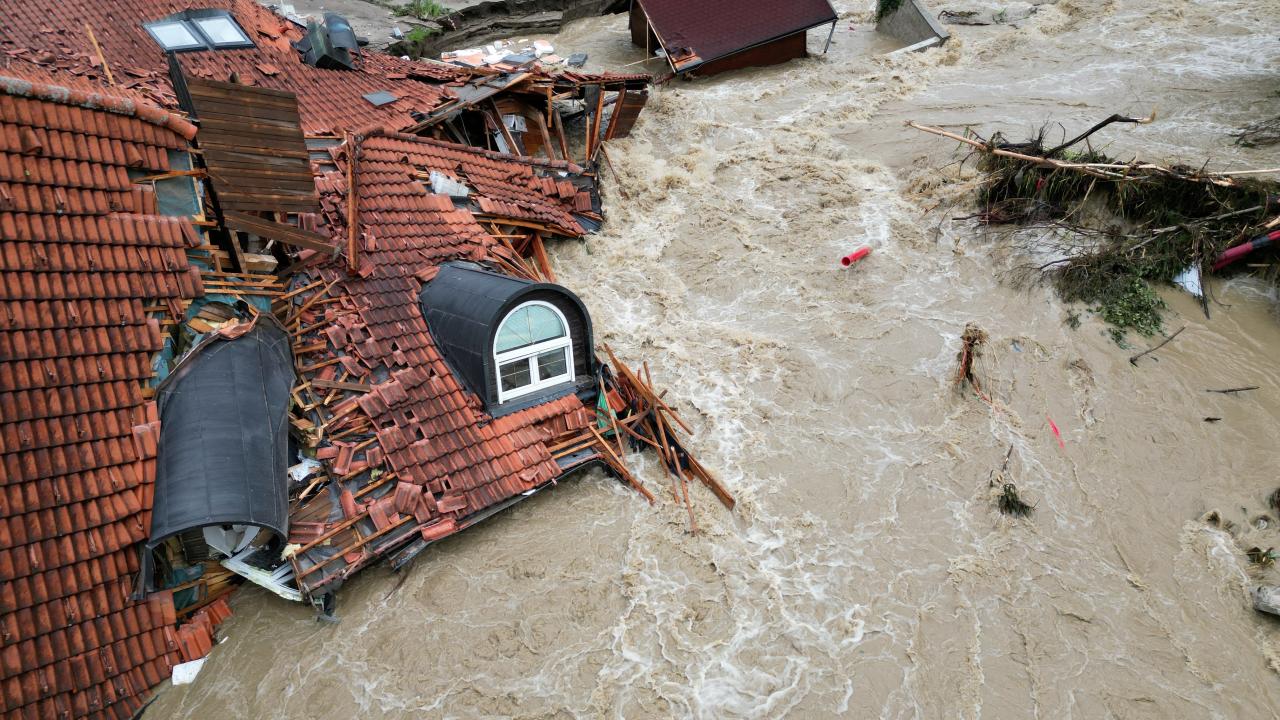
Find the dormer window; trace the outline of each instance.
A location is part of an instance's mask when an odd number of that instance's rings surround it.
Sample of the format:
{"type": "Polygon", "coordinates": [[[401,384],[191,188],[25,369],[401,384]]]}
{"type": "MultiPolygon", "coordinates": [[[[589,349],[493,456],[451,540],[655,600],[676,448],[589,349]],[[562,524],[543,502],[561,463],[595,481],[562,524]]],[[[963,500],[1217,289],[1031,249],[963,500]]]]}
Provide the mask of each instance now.
{"type": "Polygon", "coordinates": [[[509,313],[501,324],[495,338],[494,355],[498,376],[499,403],[561,383],[572,381],[574,377],[571,353],[571,338],[563,315],[558,309],[546,302],[535,301],[524,303],[509,313]]]}
{"type": "Polygon", "coordinates": [[[435,344],[458,382],[478,397],[487,412],[495,417],[582,391],[594,392],[596,368],[590,318],[580,299],[566,288],[550,283],[538,283],[495,273],[467,261],[451,261],[440,266],[436,276],[425,284],[419,294],[419,304],[435,344]]]}
{"type": "Polygon", "coordinates": [[[253,42],[228,11],[206,9],[185,11],[161,20],[144,23],[144,27],[158,44],[168,52],[214,49],[229,49],[255,47],[253,42]]]}

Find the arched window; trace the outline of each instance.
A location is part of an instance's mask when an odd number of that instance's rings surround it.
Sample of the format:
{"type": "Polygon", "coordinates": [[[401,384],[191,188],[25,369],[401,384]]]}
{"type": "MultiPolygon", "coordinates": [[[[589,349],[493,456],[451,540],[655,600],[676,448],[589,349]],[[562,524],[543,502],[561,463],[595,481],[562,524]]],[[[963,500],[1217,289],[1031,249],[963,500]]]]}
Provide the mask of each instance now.
{"type": "Polygon", "coordinates": [[[518,306],[503,319],[496,334],[493,349],[499,389],[499,403],[551,386],[574,380],[574,370],[570,334],[563,314],[551,304],[539,301],[531,301],[518,306]]]}

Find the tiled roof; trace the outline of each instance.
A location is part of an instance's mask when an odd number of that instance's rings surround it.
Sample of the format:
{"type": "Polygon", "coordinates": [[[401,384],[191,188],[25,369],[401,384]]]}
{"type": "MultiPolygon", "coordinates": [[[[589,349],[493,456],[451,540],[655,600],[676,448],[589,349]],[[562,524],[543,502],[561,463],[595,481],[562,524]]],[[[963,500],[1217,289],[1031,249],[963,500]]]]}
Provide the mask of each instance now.
{"type": "Polygon", "coordinates": [[[179,655],[167,627],[175,621],[172,601],[162,596],[139,604],[128,599],[139,560],[135,544],[146,537],[159,424],[154,404],[144,400],[141,384],[152,376],[152,355],[162,345],[158,320],[144,306],[179,302],[201,293],[199,276],[188,266],[184,250],[194,232],[187,221],[157,215],[155,196],[132,182],[128,171],[156,174],[169,170],[167,150],[184,148],[195,128],[168,113],[131,102],[0,78],[0,698],[6,717],[130,717],[148,689],[166,676],[179,655]]]}
{"type": "Polygon", "coordinates": [[[176,107],[165,54],[141,24],[194,7],[229,10],[255,43],[253,48],[179,52],[175,56],[190,76],[225,81],[234,76],[240,83],[297,92],[304,131],[310,134],[333,134],[373,125],[399,130],[415,124],[412,112],[427,112],[453,96],[446,84],[471,77],[467,70],[438,63],[408,62],[379,52],[359,52],[357,70],[323,69],[305,64],[290,43],[303,37],[302,28],[251,0],[205,0],[195,3],[166,0],[61,0],[57,2],[8,3],[0,27],[0,47],[8,56],[10,74],[79,86],[89,82],[100,88],[108,87],[106,73],[84,27],[91,26],[118,88],[138,93],[165,107],[176,107]],[[361,96],[387,90],[399,99],[377,108],[361,96]]]}
{"type": "MultiPolygon", "coordinates": [[[[416,173],[427,167],[455,173],[460,165],[469,185],[518,198],[522,213],[577,227],[565,210],[558,185],[543,186],[533,168],[572,169],[568,164],[524,160],[408,136],[372,137],[362,141],[356,175],[358,220],[362,238],[356,276],[346,274],[342,257],[317,271],[338,302],[303,312],[296,320],[301,327],[317,326],[314,334],[341,363],[327,365],[309,377],[330,381],[342,376],[373,387],[334,405],[330,432],[367,423],[374,443],[340,442],[318,453],[330,463],[333,476],[345,477],[376,466],[394,474],[395,482],[346,505],[348,519],[368,513],[366,534],[395,528],[382,544],[338,560],[322,574],[348,575],[411,535],[436,538],[462,528],[467,516],[554,479],[563,472],[548,450],[549,441],[568,432],[582,430],[595,417],[574,394],[493,420],[450,370],[433,342],[418,304],[418,292],[442,262],[452,259],[519,261],[483,229],[471,211],[456,208],[448,196],[433,194],[416,173]]],[[[344,175],[333,172],[319,182],[324,213],[335,234],[345,233],[347,200],[344,175]]],[[[330,499],[323,495],[290,519],[294,527],[328,521],[330,499]]],[[[321,579],[318,573],[305,581],[308,591],[321,579]]],[[[345,168],[345,147],[335,157],[345,168]]],[[[323,358],[312,356],[307,362],[323,366],[323,358]]],[[[308,346],[314,341],[305,335],[297,343],[308,346]]],[[[295,302],[305,306],[309,297],[301,294],[295,302]]]]}
{"type": "Polygon", "coordinates": [[[835,21],[837,17],[828,0],[789,0],[783,3],[772,0],[637,0],[667,51],[676,57],[683,55],[682,50],[690,50],[705,62],[819,25],[835,21]]]}
{"type": "Polygon", "coordinates": [[[587,234],[572,214],[580,193],[588,211],[591,207],[589,194],[556,173],[581,172],[578,168],[568,163],[507,155],[455,144],[405,135],[379,135],[365,139],[361,145],[359,185],[363,202],[369,202],[376,210],[395,210],[396,199],[425,192],[424,187],[411,173],[439,171],[471,186],[477,198],[480,213],[542,224],[553,228],[565,237],[578,237],[587,234]]]}

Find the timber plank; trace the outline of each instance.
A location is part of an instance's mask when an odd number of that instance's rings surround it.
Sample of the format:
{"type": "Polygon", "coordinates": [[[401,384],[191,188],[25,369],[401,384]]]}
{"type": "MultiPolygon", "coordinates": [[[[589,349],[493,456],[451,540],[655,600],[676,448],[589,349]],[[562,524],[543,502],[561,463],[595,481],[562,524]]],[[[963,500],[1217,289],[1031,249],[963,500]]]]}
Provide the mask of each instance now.
{"type": "Polygon", "coordinates": [[[236,211],[224,211],[224,218],[228,227],[232,229],[249,233],[298,247],[324,252],[333,252],[335,247],[327,237],[289,225],[275,222],[236,211]]]}

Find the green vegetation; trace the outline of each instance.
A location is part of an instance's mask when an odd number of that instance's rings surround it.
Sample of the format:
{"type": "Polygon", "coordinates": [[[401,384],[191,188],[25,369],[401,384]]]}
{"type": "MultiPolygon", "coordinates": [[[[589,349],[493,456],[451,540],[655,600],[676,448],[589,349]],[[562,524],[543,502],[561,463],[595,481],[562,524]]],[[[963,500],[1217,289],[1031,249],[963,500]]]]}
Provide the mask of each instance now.
{"type": "Polygon", "coordinates": [[[436,0],[410,0],[412,1],[408,4],[398,9],[398,14],[412,16],[424,19],[432,19],[444,16],[450,13],[449,9],[436,0]]]}
{"type": "Polygon", "coordinates": [[[878,22],[894,12],[901,6],[903,0],[878,0],[877,5],[876,21],[878,22]]]}
{"type": "MultiPolygon", "coordinates": [[[[1257,234],[1273,214],[1280,183],[1244,178],[1224,179],[1195,168],[1120,161],[1095,150],[1048,149],[1043,132],[1027,143],[1010,143],[997,133],[986,146],[1056,162],[1033,163],[1029,160],[982,152],[977,162],[987,177],[979,192],[980,220],[990,224],[1014,224],[1050,230],[1026,241],[1035,252],[1058,258],[1044,264],[1024,266],[1025,273],[1050,280],[1063,299],[1090,304],[1113,328],[1112,335],[1121,346],[1128,330],[1149,336],[1162,330],[1161,311],[1166,307],[1154,288],[1169,283],[1187,267],[1198,266],[1206,276],[1220,252],[1257,234]],[[1081,170],[1084,164],[1095,164],[1096,171],[1081,170]]],[[[1280,264],[1272,262],[1267,274],[1274,281],[1280,264]]]]}
{"type": "Polygon", "coordinates": [[[1099,292],[1099,304],[1096,309],[1102,319],[1112,325],[1111,334],[1118,345],[1125,346],[1124,338],[1126,330],[1133,330],[1145,336],[1150,336],[1163,330],[1162,310],[1167,306],[1148,282],[1138,277],[1122,274],[1112,278],[1113,287],[1099,292]]]}
{"type": "Polygon", "coordinates": [[[418,45],[441,32],[438,28],[429,28],[415,27],[406,34],[405,41],[412,45],[418,45]]]}

